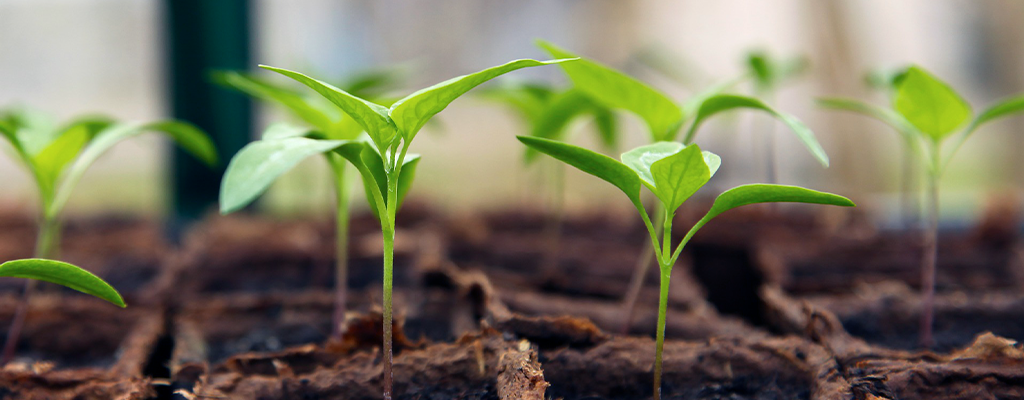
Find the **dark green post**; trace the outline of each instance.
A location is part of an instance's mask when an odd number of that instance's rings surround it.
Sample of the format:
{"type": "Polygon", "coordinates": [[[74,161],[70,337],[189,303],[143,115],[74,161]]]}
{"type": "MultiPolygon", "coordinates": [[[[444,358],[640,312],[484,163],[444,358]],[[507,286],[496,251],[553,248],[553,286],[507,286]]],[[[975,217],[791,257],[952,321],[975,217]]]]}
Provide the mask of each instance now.
{"type": "Polygon", "coordinates": [[[163,0],[167,37],[166,60],[171,111],[173,117],[193,123],[211,135],[219,152],[221,164],[215,169],[211,169],[176,148],[172,157],[172,197],[174,212],[172,221],[187,222],[200,218],[203,214],[216,209],[220,181],[229,158],[249,141],[253,122],[251,101],[243,95],[225,90],[212,84],[209,79],[209,71],[221,69],[245,70],[250,68],[250,2],[246,0],[163,0]]]}

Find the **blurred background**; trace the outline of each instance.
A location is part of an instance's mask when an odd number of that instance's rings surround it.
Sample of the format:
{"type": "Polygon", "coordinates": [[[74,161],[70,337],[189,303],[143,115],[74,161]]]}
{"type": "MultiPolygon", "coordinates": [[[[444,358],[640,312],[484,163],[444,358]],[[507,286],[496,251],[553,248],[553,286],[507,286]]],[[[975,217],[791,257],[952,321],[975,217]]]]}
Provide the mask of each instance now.
{"type": "MultiPolygon", "coordinates": [[[[779,181],[843,193],[884,218],[898,207],[900,144],[895,132],[872,120],[816,108],[815,97],[841,95],[886,104],[885,96],[864,84],[866,72],[917,63],[954,85],[977,110],[998,99],[1024,90],[1024,2],[1016,0],[522,0],[511,2],[468,0],[165,0],[0,0],[0,106],[25,105],[65,118],[84,113],[106,113],[128,121],[178,117],[202,125],[229,147],[241,145],[283,114],[206,81],[207,68],[242,68],[265,64],[303,71],[333,81],[375,68],[399,66],[409,79],[395,92],[402,95],[439,81],[518,58],[546,58],[533,42],[540,37],[644,79],[681,102],[694,92],[744,73],[746,53],[757,48],[779,57],[805,56],[810,62],[807,73],[783,87],[774,101],[776,107],[798,116],[813,129],[832,159],[831,169],[823,169],[782,126],[777,127],[779,181]]],[[[527,131],[510,110],[468,95],[454,103],[411,148],[424,156],[411,196],[454,210],[498,208],[540,201],[530,190],[538,172],[524,169],[516,136],[527,131]]],[[[91,169],[69,205],[69,212],[165,215],[175,207],[205,207],[201,201],[171,196],[174,187],[198,191],[217,182],[203,182],[195,166],[176,165],[169,144],[155,136],[145,136],[117,147],[91,169]]],[[[988,127],[966,143],[943,180],[943,217],[948,221],[972,221],[992,194],[1016,199],[1024,186],[1024,169],[1017,151],[1024,147],[1024,120],[1016,116],[988,127]]],[[[697,143],[723,157],[723,168],[713,183],[717,188],[765,180],[758,133],[769,120],[750,112],[737,112],[704,128],[697,143]]],[[[326,211],[333,200],[325,163],[314,158],[275,185],[260,207],[281,216],[310,215],[326,211]]],[[[566,199],[571,206],[594,209],[611,205],[628,210],[628,204],[610,185],[577,173],[569,174],[566,199]]],[[[9,156],[0,158],[0,204],[35,205],[30,178],[9,156]]],[[[566,82],[560,68],[550,67],[516,71],[505,79],[566,82]]],[[[644,142],[646,136],[638,119],[623,116],[624,150],[644,142]]],[[[590,135],[580,134],[574,142],[593,146],[590,135]]],[[[749,84],[735,90],[750,93],[749,84]]]]}

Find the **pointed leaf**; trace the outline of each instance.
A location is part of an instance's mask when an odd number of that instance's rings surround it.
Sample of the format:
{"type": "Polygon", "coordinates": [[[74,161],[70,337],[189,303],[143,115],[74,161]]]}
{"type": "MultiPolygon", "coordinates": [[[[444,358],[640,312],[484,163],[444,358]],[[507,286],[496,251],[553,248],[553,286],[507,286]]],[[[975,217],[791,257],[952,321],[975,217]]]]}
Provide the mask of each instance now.
{"type": "Polygon", "coordinates": [[[620,157],[622,163],[634,171],[645,185],[653,192],[657,192],[655,179],[651,170],[651,166],[656,162],[679,152],[686,146],[677,142],[657,142],[652,144],[641,146],[624,153],[620,157]]]}
{"type": "Polygon", "coordinates": [[[321,110],[313,103],[309,101],[300,94],[291,90],[273,84],[268,81],[249,75],[233,71],[217,71],[212,74],[213,81],[223,86],[236,90],[263,101],[278,104],[288,110],[298,118],[314,127],[324,130],[328,129],[334,122],[334,118],[332,118],[321,110]]]}
{"type": "MultiPolygon", "coordinates": [[[[595,100],[611,108],[627,110],[641,117],[647,123],[653,141],[671,140],[675,135],[683,119],[682,110],[669,97],[638,80],[618,71],[587,59],[581,59],[575,62],[561,65],[576,87],[595,100]]],[[[542,41],[537,44],[554,57],[567,58],[577,56],[552,44],[542,41]]]]}
{"type": "Polygon", "coordinates": [[[929,73],[918,67],[910,67],[898,88],[895,100],[895,109],[912,124],[934,140],[939,141],[947,137],[967,121],[971,113],[970,107],[963,98],[945,83],[929,73]]]}
{"type": "Polygon", "coordinates": [[[850,207],[855,206],[853,202],[842,196],[830,193],[817,191],[796,186],[761,184],[750,184],[736,187],[724,192],[716,198],[711,208],[701,221],[707,221],[733,208],[756,203],[783,202],[790,202],[831,205],[850,207]]]}
{"type": "Polygon", "coordinates": [[[786,124],[801,142],[822,165],[827,167],[829,163],[829,158],[811,130],[802,122],[794,116],[777,111],[760,100],[751,97],[727,94],[712,96],[702,103],[684,141],[686,143],[692,143],[698,129],[705,120],[719,113],[740,108],[744,108],[764,111],[786,124]]]}
{"type": "Polygon", "coordinates": [[[1024,96],[1020,96],[1003,100],[991,106],[980,114],[971,124],[966,133],[969,134],[976,130],[982,125],[997,119],[1019,113],[1024,112],[1024,96]]]}
{"type": "Polygon", "coordinates": [[[32,164],[41,180],[43,196],[45,197],[54,192],[57,181],[67,165],[75,159],[86,144],[91,139],[89,130],[81,126],[77,126],[69,129],[32,158],[32,164]]]}
{"type": "Polygon", "coordinates": [[[120,294],[112,287],[100,278],[89,272],[76,266],[64,262],[42,259],[20,259],[6,262],[0,265],[0,277],[9,277],[35,279],[65,286],[73,289],[105,300],[123,308],[126,306],[120,294]]]}
{"type": "MultiPolygon", "coordinates": [[[[544,108],[534,121],[530,136],[555,140],[564,141],[567,133],[567,128],[574,119],[590,111],[595,107],[592,101],[581,91],[570,89],[554,96],[544,108]]],[[[525,156],[525,161],[529,164],[536,158],[537,152],[528,146],[525,156]]]]}
{"type": "Polygon", "coordinates": [[[300,73],[284,69],[263,65],[259,67],[279,73],[295,80],[311,88],[321,95],[329,100],[349,116],[356,120],[359,124],[370,136],[379,149],[387,148],[395,137],[397,130],[388,115],[388,109],[380,105],[361,99],[331,85],[300,73]]]}
{"type": "Polygon", "coordinates": [[[475,73],[456,77],[416,92],[394,103],[390,109],[390,116],[401,132],[406,141],[411,141],[426,122],[432,117],[443,110],[454,100],[475,87],[489,80],[509,72],[528,67],[534,67],[571,61],[567,59],[544,61],[540,61],[529,59],[521,59],[475,73]]]}
{"type": "Polygon", "coordinates": [[[711,175],[709,167],[705,160],[705,156],[697,145],[690,145],[678,152],[655,162],[649,167],[657,189],[656,194],[664,205],[666,210],[674,211],[709,181],[711,175]]]}
{"type": "Polygon", "coordinates": [[[300,137],[290,137],[281,139],[256,141],[245,146],[233,157],[228,166],[223,179],[220,192],[220,210],[222,214],[227,214],[238,210],[246,206],[267,190],[276,179],[310,156],[325,153],[352,142],[350,141],[317,140],[300,137]]]}
{"type": "Polygon", "coordinates": [[[642,207],[640,196],[640,179],[635,171],[623,164],[607,156],[579,147],[552,140],[522,136],[518,136],[519,140],[528,146],[573,166],[587,173],[602,179],[614,185],[624,192],[635,205],[642,207]]]}

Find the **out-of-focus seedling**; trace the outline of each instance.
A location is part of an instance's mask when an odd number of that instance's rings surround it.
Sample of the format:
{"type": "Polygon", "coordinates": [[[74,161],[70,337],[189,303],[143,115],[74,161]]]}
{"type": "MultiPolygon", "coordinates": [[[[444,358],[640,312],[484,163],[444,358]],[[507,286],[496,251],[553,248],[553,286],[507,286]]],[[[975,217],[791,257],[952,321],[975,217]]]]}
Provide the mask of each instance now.
{"type": "Polygon", "coordinates": [[[920,67],[912,66],[897,81],[892,110],[850,99],[827,99],[827,106],[856,112],[878,119],[896,129],[915,151],[919,151],[925,173],[927,227],[924,232],[925,250],[922,257],[922,307],[920,324],[920,342],[923,347],[930,347],[933,343],[932,332],[933,328],[939,206],[939,186],[940,180],[952,157],[968,138],[983,125],[1003,117],[1024,111],[1024,95],[999,101],[973,117],[970,105],[946,83],[920,67]],[[951,139],[953,144],[943,149],[944,145],[951,139]]]}
{"type": "Polygon", "coordinates": [[[686,145],[676,142],[659,142],[639,147],[623,154],[620,161],[583,148],[552,140],[520,136],[519,140],[528,146],[611,183],[624,192],[640,214],[653,242],[661,244],[653,247],[660,269],[660,288],[654,372],[654,399],[660,399],[662,359],[671,271],[682,250],[697,231],[715,217],[730,209],[748,204],[772,202],[793,202],[853,206],[851,201],[841,196],[793,186],[758,184],[740,186],[723,192],[714,202],[711,208],[688,232],[678,245],[673,247],[671,231],[675,214],[682,204],[706,184],[719,168],[721,161],[717,155],[702,150],[696,145],[686,145]],[[641,189],[645,185],[665,210],[662,221],[664,228],[660,235],[641,201],[641,189]]]}
{"type": "MultiPolygon", "coordinates": [[[[213,143],[205,133],[190,124],[171,120],[146,123],[119,123],[108,117],[98,116],[83,117],[59,127],[46,116],[27,109],[11,109],[0,113],[0,133],[9,143],[15,156],[31,174],[37,186],[40,202],[40,225],[38,229],[34,257],[41,259],[58,259],[61,234],[60,219],[63,210],[76,184],[91,164],[112,147],[123,140],[148,132],[157,132],[165,134],[174,140],[178,145],[197,158],[210,165],[217,163],[217,155],[213,143]]],[[[23,325],[28,302],[35,288],[35,280],[29,280],[26,284],[22,299],[8,333],[0,364],[5,364],[13,355],[23,325]]]]}
{"type": "MultiPolygon", "coordinates": [[[[294,71],[265,66],[263,68],[280,73],[309,87],[328,100],[357,123],[369,135],[368,139],[332,140],[291,135],[276,142],[273,149],[266,149],[268,156],[242,158],[238,155],[232,161],[238,171],[287,168],[294,164],[294,160],[329,151],[353,164],[361,175],[371,208],[380,219],[384,249],[383,272],[383,391],[385,399],[392,399],[393,376],[392,369],[393,362],[392,339],[393,321],[392,298],[394,249],[396,216],[404,197],[411,185],[417,157],[407,152],[411,142],[426,123],[460,96],[479,85],[506,73],[523,68],[541,66],[570,60],[539,61],[517,60],[472,74],[459,76],[418,91],[395,102],[388,107],[360,98],[331,85],[294,71]]],[[[268,177],[257,180],[237,179],[225,185],[225,195],[252,198],[265,188],[264,181],[273,179],[273,174],[246,173],[245,175],[268,177]]]]}
{"type": "MultiPolygon", "coordinates": [[[[746,66],[754,87],[754,96],[768,103],[774,103],[778,91],[782,85],[804,74],[808,69],[809,63],[805,57],[795,57],[782,59],[773,57],[764,50],[755,50],[748,53],[746,59],[746,66]]],[[[769,183],[777,183],[778,179],[777,166],[777,153],[775,143],[775,121],[769,121],[763,134],[764,142],[763,154],[765,162],[765,169],[769,183]]]]}

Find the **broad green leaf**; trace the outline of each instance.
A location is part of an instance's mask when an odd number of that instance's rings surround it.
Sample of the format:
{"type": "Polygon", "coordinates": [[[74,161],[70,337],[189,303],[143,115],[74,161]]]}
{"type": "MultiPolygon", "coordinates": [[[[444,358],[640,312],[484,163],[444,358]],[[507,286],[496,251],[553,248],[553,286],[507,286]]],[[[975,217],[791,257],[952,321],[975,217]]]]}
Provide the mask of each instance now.
{"type": "Polygon", "coordinates": [[[123,308],[126,306],[120,294],[112,287],[97,276],[74,265],[58,261],[42,259],[21,259],[6,262],[0,265],[0,277],[8,277],[34,279],[61,285],[105,300],[123,308]]]}
{"type": "Polygon", "coordinates": [[[64,133],[33,157],[32,164],[41,180],[43,196],[48,196],[53,193],[58,180],[65,167],[75,158],[91,138],[89,130],[81,126],[77,126],[64,133]]]}
{"type": "Polygon", "coordinates": [[[895,100],[895,109],[911,123],[934,140],[939,141],[948,136],[967,121],[971,114],[970,108],[964,99],[945,83],[919,67],[910,67],[898,88],[895,100]]]}
{"type": "Polygon", "coordinates": [[[555,64],[574,60],[568,59],[541,61],[529,59],[522,59],[513,61],[475,73],[456,77],[416,92],[394,103],[390,109],[390,116],[407,142],[411,142],[417,133],[429,119],[446,108],[454,100],[475,87],[489,80],[509,72],[524,68],[555,64]]]}
{"type": "Polygon", "coordinates": [[[651,166],[656,162],[679,152],[686,146],[677,142],[657,142],[651,144],[638,147],[624,153],[620,157],[622,163],[634,171],[644,184],[653,192],[657,193],[656,183],[651,170],[651,166]]]}
{"type": "Polygon", "coordinates": [[[336,121],[300,94],[289,89],[283,88],[253,76],[231,71],[219,71],[212,74],[213,81],[223,86],[234,89],[261,100],[278,104],[286,108],[294,115],[314,127],[324,130],[328,129],[336,121]]]}
{"type": "MultiPolygon", "coordinates": [[[[697,145],[690,145],[674,154],[659,160],[650,165],[650,170],[657,188],[656,194],[664,205],[666,210],[675,211],[697,191],[707,183],[711,177],[711,172],[703,154],[697,145]]],[[[720,160],[716,163],[720,164],[720,160]]]]}
{"type": "Polygon", "coordinates": [[[273,140],[297,137],[307,137],[314,133],[311,129],[304,127],[296,126],[286,122],[278,122],[270,125],[265,129],[261,140],[273,140]]]}
{"type": "MultiPolygon", "coordinates": [[[[376,188],[385,200],[386,205],[388,185],[387,184],[387,175],[382,157],[373,149],[368,148],[361,153],[362,162],[374,177],[374,181],[376,188]]],[[[398,188],[398,203],[400,207],[405,195],[410,188],[415,175],[415,170],[421,157],[417,154],[406,154],[399,177],[398,188]]],[[[367,192],[367,196],[370,197],[372,193],[367,192]]],[[[370,190],[369,186],[365,189],[370,190]]]]}
{"type": "Polygon", "coordinates": [[[86,146],[70,166],[55,194],[56,199],[47,212],[52,214],[61,211],[75,185],[87,169],[94,162],[108,150],[118,143],[128,138],[149,132],[160,132],[170,137],[178,145],[193,156],[211,166],[217,164],[217,155],[215,147],[209,137],[203,132],[191,124],[175,121],[160,121],[146,124],[115,124],[97,134],[86,146]]]}
{"type": "Polygon", "coordinates": [[[710,177],[712,177],[716,174],[720,167],[721,163],[720,157],[716,154],[712,153],[708,151],[703,151],[702,153],[705,163],[709,169],[710,177]]]}
{"type": "Polygon", "coordinates": [[[382,106],[354,96],[329,84],[300,73],[284,69],[263,65],[259,67],[279,73],[295,80],[311,88],[324,97],[328,99],[348,115],[357,121],[362,128],[366,131],[379,149],[383,149],[389,147],[396,134],[396,127],[389,117],[389,109],[382,106]]]}
{"type": "Polygon", "coordinates": [[[906,141],[913,141],[917,131],[916,128],[898,113],[890,109],[853,99],[837,98],[823,98],[816,101],[821,106],[827,108],[852,112],[864,115],[878,120],[890,126],[906,141]]]}
{"type": "Polygon", "coordinates": [[[640,190],[641,182],[636,172],[629,167],[607,156],[579,147],[556,141],[546,139],[522,136],[517,138],[526,145],[575,167],[582,171],[602,179],[614,185],[624,192],[638,209],[643,207],[640,198],[640,190]]]}
{"type": "Polygon", "coordinates": [[[851,207],[856,205],[847,198],[838,195],[795,186],[764,184],[750,184],[736,187],[724,192],[716,198],[711,208],[701,220],[705,222],[733,208],[756,203],[783,202],[790,202],[831,205],[851,207]]]}
{"type": "Polygon", "coordinates": [[[1019,96],[998,102],[988,108],[976,117],[967,130],[968,135],[977,129],[982,125],[999,118],[1005,117],[1017,113],[1024,112],[1024,96],[1019,96]]]}
{"type": "Polygon", "coordinates": [[[705,120],[719,113],[741,108],[760,110],[765,112],[780,120],[787,125],[814,157],[824,166],[829,166],[829,158],[809,128],[794,116],[777,111],[758,99],[745,96],[725,94],[712,96],[703,102],[697,112],[697,116],[692,123],[686,135],[685,143],[692,143],[698,129],[705,120]]]}
{"type": "MultiPolygon", "coordinates": [[[[587,59],[582,59],[578,61],[561,65],[576,87],[584,92],[593,99],[611,108],[627,110],[641,117],[649,127],[653,141],[671,140],[675,135],[683,119],[682,110],[669,97],[638,80],[620,72],[587,59]]],[[[554,57],[562,58],[577,57],[573,54],[552,44],[542,41],[537,44],[554,57]]]]}
{"type": "Polygon", "coordinates": [[[245,146],[233,157],[228,166],[223,179],[220,192],[220,210],[223,215],[234,212],[246,206],[267,190],[276,179],[302,161],[311,156],[328,152],[350,143],[351,141],[317,140],[301,137],[290,137],[280,139],[256,141],[245,146]]]}

